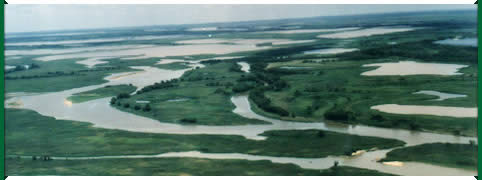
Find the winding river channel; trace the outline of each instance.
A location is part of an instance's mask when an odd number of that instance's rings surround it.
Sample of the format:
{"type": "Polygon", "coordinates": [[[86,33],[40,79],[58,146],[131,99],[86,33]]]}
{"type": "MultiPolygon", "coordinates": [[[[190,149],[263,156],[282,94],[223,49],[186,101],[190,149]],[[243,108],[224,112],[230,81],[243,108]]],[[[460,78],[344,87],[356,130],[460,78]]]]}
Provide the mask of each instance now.
{"type": "MultiPolygon", "coordinates": [[[[137,132],[175,134],[207,134],[230,135],[240,135],[249,139],[262,140],[266,138],[261,135],[264,131],[277,130],[292,130],[317,129],[356,135],[397,139],[406,142],[406,146],[410,146],[433,142],[463,143],[468,144],[470,140],[478,141],[476,138],[405,130],[372,127],[361,125],[349,125],[323,122],[313,123],[290,122],[261,116],[252,111],[247,95],[232,96],[231,101],[235,106],[233,112],[243,117],[267,121],[272,124],[254,125],[223,126],[184,125],[160,122],[149,118],[136,115],[118,110],[110,106],[109,102],[110,98],[105,98],[74,104],[66,99],[73,94],[95,89],[108,85],[127,84],[132,84],[139,89],[157,82],[181,77],[183,73],[190,69],[178,70],[167,70],[150,67],[131,67],[142,71],[113,74],[105,78],[109,82],[99,85],[95,85],[58,92],[38,94],[10,94],[11,98],[6,101],[6,107],[28,109],[33,110],[43,115],[60,119],[94,123],[94,127],[110,129],[116,129],[137,132]]],[[[52,157],[56,159],[67,159],[71,160],[121,158],[154,158],[177,157],[191,157],[217,159],[268,160],[278,163],[292,163],[308,169],[325,169],[331,167],[334,161],[339,161],[340,165],[371,169],[383,172],[404,175],[477,175],[475,170],[444,167],[422,163],[410,162],[403,162],[403,166],[392,166],[375,161],[384,157],[391,149],[384,149],[365,152],[354,156],[331,156],[324,158],[304,158],[263,156],[233,153],[203,153],[194,151],[188,152],[175,152],[151,155],[110,156],[88,157],[52,157]]]]}

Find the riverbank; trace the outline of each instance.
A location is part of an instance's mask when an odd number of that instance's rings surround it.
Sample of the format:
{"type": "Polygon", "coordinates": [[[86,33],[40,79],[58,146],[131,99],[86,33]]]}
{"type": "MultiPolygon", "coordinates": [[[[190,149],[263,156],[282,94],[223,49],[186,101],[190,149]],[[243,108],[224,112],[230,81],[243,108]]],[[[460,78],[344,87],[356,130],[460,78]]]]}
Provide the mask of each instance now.
{"type": "Polygon", "coordinates": [[[111,130],[93,127],[88,123],[60,120],[40,115],[32,111],[27,110],[7,109],[6,114],[6,155],[21,155],[40,156],[44,155],[55,156],[101,156],[116,155],[157,154],[169,152],[190,151],[198,151],[214,153],[243,153],[255,155],[316,158],[332,155],[349,155],[357,150],[386,149],[404,145],[402,141],[381,138],[360,136],[316,130],[268,131],[263,134],[268,139],[260,141],[246,139],[240,136],[224,135],[183,135],[139,133],[117,130],[111,130]],[[28,132],[20,131],[26,128],[30,130],[28,132]],[[292,146],[285,146],[288,142],[292,146]]]}

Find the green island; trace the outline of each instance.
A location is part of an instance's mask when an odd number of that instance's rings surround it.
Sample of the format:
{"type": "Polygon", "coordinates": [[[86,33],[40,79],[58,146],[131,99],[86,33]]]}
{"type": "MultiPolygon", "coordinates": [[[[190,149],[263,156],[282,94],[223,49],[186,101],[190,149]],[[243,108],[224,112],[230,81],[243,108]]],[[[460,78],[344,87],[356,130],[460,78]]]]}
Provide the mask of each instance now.
{"type": "MultiPolygon", "coordinates": [[[[251,124],[270,124],[267,122],[254,119],[245,118],[235,114],[232,112],[235,107],[231,102],[230,98],[237,92],[241,92],[245,90],[244,84],[235,84],[236,80],[240,78],[246,77],[245,73],[240,71],[238,66],[231,62],[214,61],[207,64],[205,68],[201,68],[188,71],[180,78],[168,81],[164,81],[150,86],[145,87],[132,96],[115,97],[111,102],[112,106],[120,110],[155,119],[164,122],[187,124],[210,125],[228,125],[251,124]],[[137,103],[140,102],[150,102],[148,103],[137,103]],[[144,107],[149,106],[148,110],[144,107]]],[[[254,85],[247,84],[248,88],[254,85]]]]}
{"type": "Polygon", "coordinates": [[[135,91],[136,89],[137,88],[131,85],[117,85],[111,86],[109,85],[104,87],[92,90],[74,94],[71,96],[67,98],[67,99],[73,103],[79,103],[97,99],[114,96],[121,94],[129,94],[135,91]]]}

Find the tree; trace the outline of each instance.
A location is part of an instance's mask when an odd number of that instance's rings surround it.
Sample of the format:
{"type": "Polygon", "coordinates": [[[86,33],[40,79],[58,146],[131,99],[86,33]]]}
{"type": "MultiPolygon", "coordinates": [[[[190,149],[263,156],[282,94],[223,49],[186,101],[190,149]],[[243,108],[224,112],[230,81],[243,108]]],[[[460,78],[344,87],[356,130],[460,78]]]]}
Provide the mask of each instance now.
{"type": "Polygon", "coordinates": [[[317,136],[320,137],[324,137],[325,136],[325,132],[320,130],[319,132],[318,130],[317,136]]]}
{"type": "Polygon", "coordinates": [[[384,117],[378,114],[374,115],[372,115],[371,119],[375,120],[376,121],[380,121],[378,122],[383,121],[386,119],[384,117]]]}
{"type": "Polygon", "coordinates": [[[295,113],[291,113],[291,117],[293,118],[297,118],[296,117],[295,113]]]}
{"type": "Polygon", "coordinates": [[[111,99],[110,104],[113,105],[116,103],[117,99],[118,98],[114,97],[112,98],[111,99]]]}
{"type": "Polygon", "coordinates": [[[409,125],[410,130],[418,130],[420,128],[419,125],[412,122],[410,122],[409,125]]]}
{"type": "Polygon", "coordinates": [[[350,119],[350,112],[348,112],[341,108],[336,106],[336,103],[335,106],[329,110],[324,114],[324,117],[329,120],[342,121],[346,122],[347,121],[350,119]]]}
{"type": "Polygon", "coordinates": [[[129,108],[130,106],[130,104],[129,103],[125,103],[123,106],[125,107],[123,108],[129,108]]]}
{"type": "Polygon", "coordinates": [[[14,67],[16,68],[13,70],[17,71],[21,71],[27,69],[22,65],[18,65],[14,67]]]}
{"type": "Polygon", "coordinates": [[[128,98],[131,96],[127,93],[122,93],[118,95],[117,98],[118,99],[128,98]]]}
{"type": "Polygon", "coordinates": [[[312,115],[313,111],[313,110],[312,106],[307,106],[305,110],[306,114],[308,115],[312,115]]]}
{"type": "Polygon", "coordinates": [[[149,104],[146,104],[143,109],[143,111],[147,112],[152,110],[151,109],[151,108],[149,104]]]}
{"type": "Polygon", "coordinates": [[[294,92],[294,96],[297,97],[299,97],[301,94],[301,92],[297,90],[294,92]]]}
{"type": "Polygon", "coordinates": [[[195,118],[184,118],[179,121],[182,123],[197,123],[197,119],[195,118]]]}
{"type": "Polygon", "coordinates": [[[475,146],[476,144],[477,143],[473,140],[469,140],[469,144],[472,146],[475,146]]]}
{"type": "Polygon", "coordinates": [[[134,108],[136,110],[140,110],[142,108],[138,105],[135,105],[134,108]]]}
{"type": "Polygon", "coordinates": [[[34,63],[33,62],[30,66],[30,69],[39,68],[39,65],[38,65],[34,63]]]}

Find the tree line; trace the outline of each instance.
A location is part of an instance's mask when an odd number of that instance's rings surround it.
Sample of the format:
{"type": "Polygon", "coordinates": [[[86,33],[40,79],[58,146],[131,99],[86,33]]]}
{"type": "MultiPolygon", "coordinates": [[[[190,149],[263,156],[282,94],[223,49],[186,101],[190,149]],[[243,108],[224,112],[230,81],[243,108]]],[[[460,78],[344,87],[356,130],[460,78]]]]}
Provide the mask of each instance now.
{"type": "Polygon", "coordinates": [[[73,75],[80,76],[85,76],[84,72],[96,72],[101,71],[116,70],[121,68],[119,67],[101,67],[103,68],[89,69],[81,70],[68,72],[60,71],[48,72],[44,74],[35,75],[31,75],[11,76],[5,76],[6,81],[7,80],[26,79],[45,78],[57,77],[62,76],[75,76],[73,75]]]}

